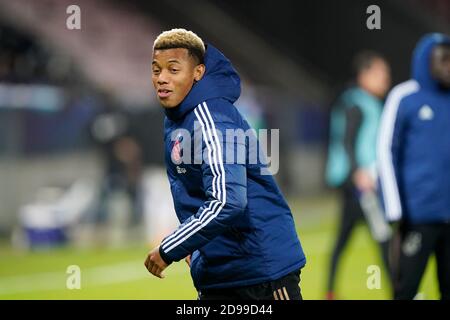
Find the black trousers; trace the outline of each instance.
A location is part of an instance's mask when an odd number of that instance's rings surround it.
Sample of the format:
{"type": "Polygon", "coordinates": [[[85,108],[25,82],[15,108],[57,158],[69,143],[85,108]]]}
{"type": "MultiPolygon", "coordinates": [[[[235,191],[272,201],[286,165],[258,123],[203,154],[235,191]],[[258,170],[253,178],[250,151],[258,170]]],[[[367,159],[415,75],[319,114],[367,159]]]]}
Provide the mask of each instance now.
{"type": "Polygon", "coordinates": [[[435,254],[437,265],[437,275],[442,300],[450,300],[450,223],[443,223],[412,225],[407,223],[402,223],[399,228],[399,231],[395,238],[397,256],[394,267],[394,299],[402,300],[413,299],[416,294],[431,254],[435,254]]]}
{"type": "MultiPolygon", "coordinates": [[[[341,210],[339,227],[329,266],[329,273],[327,285],[327,292],[334,292],[338,266],[341,256],[351,237],[353,231],[358,222],[363,221],[369,224],[364,214],[360,203],[355,193],[355,186],[348,180],[340,189],[341,210]]],[[[389,280],[391,280],[390,253],[390,239],[388,239],[381,241],[374,239],[378,242],[380,254],[389,280]]]]}
{"type": "Polygon", "coordinates": [[[300,269],[276,280],[250,286],[233,288],[215,289],[201,290],[198,296],[198,300],[302,300],[299,284],[300,282],[300,269]]]}

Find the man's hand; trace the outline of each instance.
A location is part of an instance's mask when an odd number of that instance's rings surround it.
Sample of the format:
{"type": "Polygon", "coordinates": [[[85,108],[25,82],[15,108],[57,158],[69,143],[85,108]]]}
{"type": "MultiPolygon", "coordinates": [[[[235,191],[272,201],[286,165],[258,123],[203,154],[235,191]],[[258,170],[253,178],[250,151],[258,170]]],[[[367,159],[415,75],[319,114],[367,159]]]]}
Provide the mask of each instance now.
{"type": "Polygon", "coordinates": [[[188,255],[185,259],[185,260],[189,267],[190,267],[191,261],[191,255],[188,255]]]}
{"type": "Polygon", "coordinates": [[[369,171],[364,169],[358,169],[354,172],[353,177],[353,182],[360,192],[367,192],[375,190],[375,182],[371,175],[369,171]]]}
{"type": "Polygon", "coordinates": [[[157,247],[150,251],[145,261],[145,265],[148,271],[155,276],[160,278],[164,278],[165,277],[162,273],[163,270],[168,266],[163,260],[160,255],[159,250],[159,246],[157,246],[157,247]]]}

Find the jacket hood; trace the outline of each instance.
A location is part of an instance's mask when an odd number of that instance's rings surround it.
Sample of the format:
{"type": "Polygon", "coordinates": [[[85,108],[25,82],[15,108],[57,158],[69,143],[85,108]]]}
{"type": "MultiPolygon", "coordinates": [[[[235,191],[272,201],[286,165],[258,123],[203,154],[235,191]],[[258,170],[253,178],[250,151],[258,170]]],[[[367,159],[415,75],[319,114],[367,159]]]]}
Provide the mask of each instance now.
{"type": "Polygon", "coordinates": [[[430,66],[432,49],[436,46],[442,44],[450,44],[450,37],[440,33],[434,33],[423,36],[416,46],[413,54],[412,67],[412,77],[419,83],[422,88],[425,88],[437,90],[438,86],[437,81],[432,78],[430,71],[430,66]]]}
{"type": "Polygon", "coordinates": [[[239,98],[241,91],[240,78],[230,61],[217,49],[208,43],[204,59],[206,71],[202,79],[194,84],[191,90],[179,106],[164,110],[167,117],[172,120],[177,120],[183,118],[185,114],[194,109],[197,105],[206,100],[216,98],[223,98],[233,103],[239,98]]]}

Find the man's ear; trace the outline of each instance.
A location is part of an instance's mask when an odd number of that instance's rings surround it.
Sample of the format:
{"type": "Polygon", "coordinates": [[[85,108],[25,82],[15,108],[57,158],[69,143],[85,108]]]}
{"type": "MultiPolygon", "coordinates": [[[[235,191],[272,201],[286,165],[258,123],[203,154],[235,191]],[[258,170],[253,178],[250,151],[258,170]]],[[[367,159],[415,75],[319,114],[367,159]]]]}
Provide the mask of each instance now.
{"type": "Polygon", "coordinates": [[[206,69],[204,64],[200,64],[196,66],[194,70],[194,80],[196,81],[200,81],[202,78],[204,74],[206,69]]]}

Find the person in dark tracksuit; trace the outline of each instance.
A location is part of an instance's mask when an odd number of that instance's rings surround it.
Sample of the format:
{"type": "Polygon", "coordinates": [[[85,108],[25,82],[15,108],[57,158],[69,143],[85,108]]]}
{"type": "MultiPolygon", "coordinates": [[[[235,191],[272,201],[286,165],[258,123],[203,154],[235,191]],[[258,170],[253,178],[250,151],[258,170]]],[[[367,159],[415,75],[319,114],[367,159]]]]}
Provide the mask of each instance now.
{"type": "Polygon", "coordinates": [[[450,37],[443,34],[428,34],[421,39],[415,48],[412,64],[412,79],[398,85],[389,93],[382,117],[378,148],[378,158],[383,199],[387,218],[392,221],[399,221],[397,255],[395,266],[394,299],[413,299],[416,295],[430,255],[435,253],[437,265],[437,274],[442,299],[450,299],[450,37]]]}
{"type": "Polygon", "coordinates": [[[163,277],[162,271],[173,262],[186,258],[190,266],[191,275],[200,300],[217,299],[227,299],[298,300],[302,298],[299,285],[301,271],[306,261],[295,227],[291,211],[273,178],[268,172],[264,161],[229,161],[228,152],[233,151],[235,155],[251,155],[252,150],[248,139],[237,141],[223,138],[226,130],[248,131],[250,126],[233,105],[240,95],[240,78],[230,62],[222,53],[210,44],[206,44],[194,33],[181,29],[174,29],[160,34],[154,44],[152,68],[152,80],[160,102],[165,110],[165,151],[167,170],[176,212],[181,224],[173,233],[164,238],[159,246],[150,251],[145,262],[146,267],[154,276],[163,277]]]}
{"type": "Polygon", "coordinates": [[[356,84],[345,90],[338,98],[332,108],[330,124],[330,139],[326,171],[326,180],[329,186],[339,188],[341,199],[341,213],[339,230],[331,258],[329,274],[327,285],[327,299],[335,299],[335,281],[339,259],[350,237],[352,231],[359,219],[365,218],[373,238],[379,243],[384,263],[389,275],[388,250],[391,233],[390,227],[385,220],[376,192],[376,142],[380,117],[382,110],[382,100],[390,87],[390,72],[388,64],[380,54],[370,51],[362,51],[355,56],[353,62],[356,84]]]}

